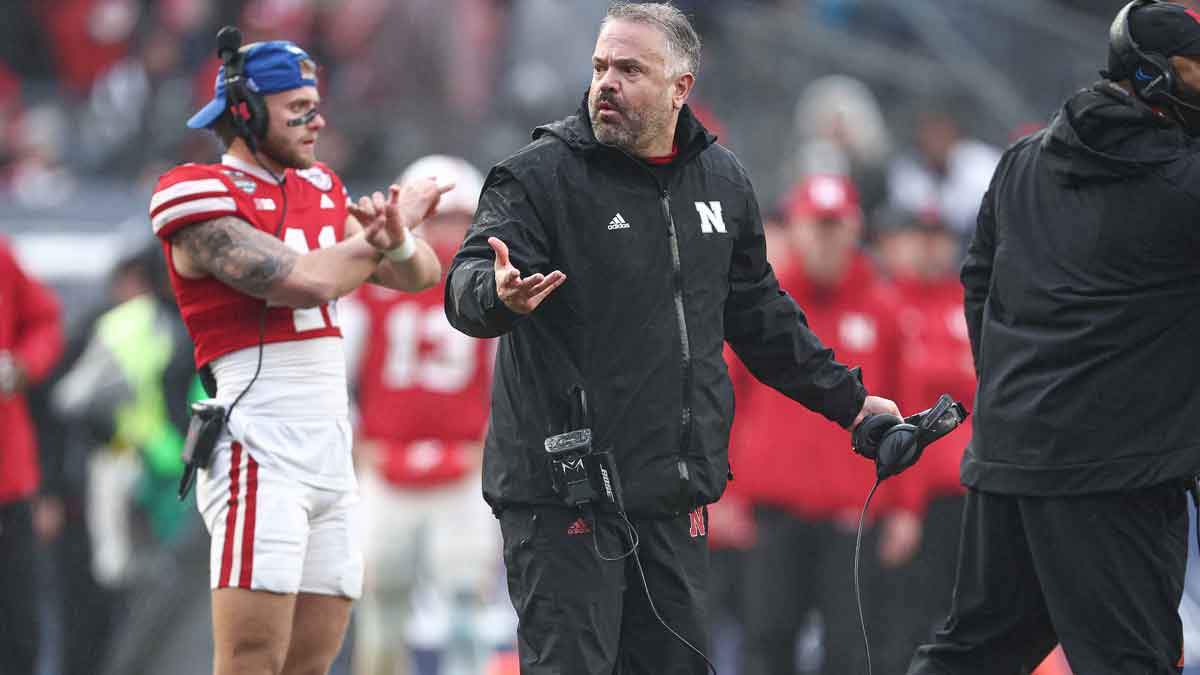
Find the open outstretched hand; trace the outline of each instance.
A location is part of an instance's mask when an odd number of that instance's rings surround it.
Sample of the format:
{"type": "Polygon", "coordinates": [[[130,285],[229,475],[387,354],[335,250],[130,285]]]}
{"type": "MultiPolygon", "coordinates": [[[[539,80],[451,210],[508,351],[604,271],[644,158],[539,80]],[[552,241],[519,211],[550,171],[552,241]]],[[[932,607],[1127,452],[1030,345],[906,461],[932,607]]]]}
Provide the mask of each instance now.
{"type": "Polygon", "coordinates": [[[528,314],[538,307],[545,298],[566,280],[566,276],[562,271],[556,270],[546,275],[537,273],[523,279],[520,272],[510,261],[507,245],[497,237],[489,237],[488,242],[496,254],[494,264],[497,293],[502,302],[511,310],[519,314],[528,314]]]}

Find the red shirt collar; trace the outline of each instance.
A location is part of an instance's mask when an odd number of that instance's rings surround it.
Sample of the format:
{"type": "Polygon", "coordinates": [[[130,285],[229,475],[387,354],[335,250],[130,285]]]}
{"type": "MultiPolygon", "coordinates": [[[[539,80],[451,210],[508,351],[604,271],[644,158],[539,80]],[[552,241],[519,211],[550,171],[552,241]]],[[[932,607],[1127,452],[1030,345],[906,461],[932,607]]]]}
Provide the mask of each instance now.
{"type": "Polygon", "coordinates": [[[655,165],[667,165],[674,161],[678,153],[678,149],[677,144],[673,142],[671,151],[668,155],[657,157],[646,158],[645,161],[650,164],[655,165]]]}

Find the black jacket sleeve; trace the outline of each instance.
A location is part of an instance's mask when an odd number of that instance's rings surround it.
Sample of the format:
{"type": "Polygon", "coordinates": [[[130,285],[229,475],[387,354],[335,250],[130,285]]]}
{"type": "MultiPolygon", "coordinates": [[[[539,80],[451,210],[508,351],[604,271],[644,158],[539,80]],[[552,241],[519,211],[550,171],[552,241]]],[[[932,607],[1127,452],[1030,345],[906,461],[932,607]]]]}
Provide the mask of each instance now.
{"type": "Polygon", "coordinates": [[[995,189],[1001,169],[998,168],[991,185],[982,200],[975,231],[967,250],[960,277],[964,288],[964,310],[973,357],[977,373],[979,366],[979,351],[983,319],[984,307],[987,300],[990,286],[995,248],[995,211],[994,207],[995,189]]]}
{"type": "Polygon", "coordinates": [[[809,328],[804,313],[794,300],[782,290],[767,260],[763,228],[756,199],[751,191],[748,197],[748,221],[735,239],[730,272],[730,292],[725,305],[724,320],[726,339],[756,378],[791,398],[845,427],[850,425],[862,407],[866,392],[857,374],[835,360],[833,354],[809,328]]]}
{"type": "Polygon", "coordinates": [[[528,192],[510,172],[501,167],[495,167],[487,178],[473,224],[448,271],[445,295],[445,311],[450,324],[463,333],[478,338],[496,337],[510,331],[522,315],[512,312],[498,297],[495,282],[494,263],[495,255],[488,242],[488,237],[497,237],[507,245],[511,262],[525,278],[533,273],[550,271],[545,229],[529,198],[528,192]]]}

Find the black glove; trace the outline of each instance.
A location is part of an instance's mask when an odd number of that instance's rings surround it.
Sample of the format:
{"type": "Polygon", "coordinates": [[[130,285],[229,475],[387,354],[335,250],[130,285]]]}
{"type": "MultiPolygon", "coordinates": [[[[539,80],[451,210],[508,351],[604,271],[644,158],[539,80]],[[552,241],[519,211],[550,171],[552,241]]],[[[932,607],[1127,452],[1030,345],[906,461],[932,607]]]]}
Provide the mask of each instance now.
{"type": "Polygon", "coordinates": [[[887,414],[868,415],[852,433],[852,443],[854,451],[875,461],[877,476],[880,481],[900,473],[916,463],[927,446],[954,430],[969,414],[964,407],[947,394],[943,394],[935,405],[929,409],[903,419],[887,414]]]}

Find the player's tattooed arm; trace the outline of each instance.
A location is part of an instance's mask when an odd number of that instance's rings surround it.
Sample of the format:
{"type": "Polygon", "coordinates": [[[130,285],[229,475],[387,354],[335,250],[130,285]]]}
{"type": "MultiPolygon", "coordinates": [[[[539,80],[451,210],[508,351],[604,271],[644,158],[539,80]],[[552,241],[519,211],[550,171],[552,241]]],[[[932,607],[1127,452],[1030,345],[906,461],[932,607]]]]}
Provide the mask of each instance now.
{"type": "Polygon", "coordinates": [[[280,281],[287,278],[296,265],[299,254],[281,241],[256,228],[239,218],[226,216],[185,227],[173,236],[173,244],[180,247],[193,264],[232,288],[254,297],[267,298],[280,281]]]}
{"type": "Polygon", "coordinates": [[[315,248],[302,255],[280,240],[236,217],[228,216],[187,226],[172,236],[175,269],[187,279],[210,275],[227,285],[245,294],[264,299],[271,303],[296,308],[315,307],[345,295],[364,282],[377,267],[380,254],[361,234],[349,237],[333,246],[315,248]]]}

